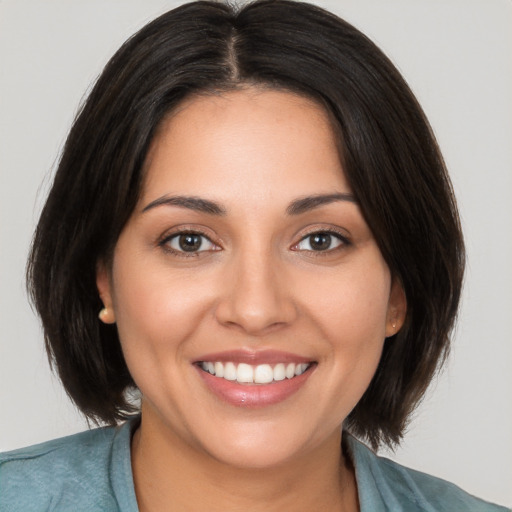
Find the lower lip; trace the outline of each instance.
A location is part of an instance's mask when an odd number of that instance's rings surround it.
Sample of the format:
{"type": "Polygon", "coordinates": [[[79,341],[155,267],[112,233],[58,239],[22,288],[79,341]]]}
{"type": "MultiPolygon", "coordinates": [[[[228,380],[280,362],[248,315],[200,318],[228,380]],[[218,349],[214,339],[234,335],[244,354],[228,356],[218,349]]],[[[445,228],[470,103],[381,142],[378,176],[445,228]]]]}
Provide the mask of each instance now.
{"type": "Polygon", "coordinates": [[[298,391],[305,383],[315,368],[311,366],[302,374],[291,379],[285,379],[281,381],[277,381],[267,384],[241,384],[236,381],[230,381],[223,378],[216,377],[198,367],[197,370],[210,391],[229,404],[240,407],[255,408],[263,407],[273,405],[282,402],[298,391]]]}

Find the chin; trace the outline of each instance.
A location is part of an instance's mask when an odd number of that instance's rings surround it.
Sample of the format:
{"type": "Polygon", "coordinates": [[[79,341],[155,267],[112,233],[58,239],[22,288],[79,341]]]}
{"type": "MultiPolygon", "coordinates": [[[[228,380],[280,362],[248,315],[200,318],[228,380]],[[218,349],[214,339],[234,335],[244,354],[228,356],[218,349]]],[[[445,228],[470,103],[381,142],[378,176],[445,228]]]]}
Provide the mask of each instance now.
{"type": "Polygon", "coordinates": [[[251,470],[258,470],[269,469],[273,467],[278,467],[298,456],[303,448],[293,443],[285,443],[278,441],[257,441],[245,438],[239,443],[232,443],[228,446],[215,446],[207,447],[209,455],[218,461],[228,466],[235,468],[251,470]]]}
{"type": "Polygon", "coordinates": [[[234,422],[228,427],[219,425],[218,428],[211,428],[212,435],[202,441],[202,449],[214,459],[232,467],[257,470],[277,467],[294,459],[298,459],[321,442],[314,441],[316,437],[307,428],[307,422],[301,421],[280,422],[273,418],[269,420],[261,420],[245,421],[238,424],[234,422]],[[215,435],[215,432],[223,432],[219,435],[215,435]],[[297,425],[303,427],[297,430],[297,425]]]}

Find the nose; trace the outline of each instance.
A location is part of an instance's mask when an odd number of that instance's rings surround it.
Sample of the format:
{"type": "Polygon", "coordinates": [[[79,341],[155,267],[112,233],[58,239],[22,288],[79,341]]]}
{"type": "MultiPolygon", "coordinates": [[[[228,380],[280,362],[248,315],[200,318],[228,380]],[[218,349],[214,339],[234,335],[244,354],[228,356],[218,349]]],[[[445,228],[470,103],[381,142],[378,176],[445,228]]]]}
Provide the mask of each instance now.
{"type": "Polygon", "coordinates": [[[271,255],[254,252],[250,255],[241,255],[228,265],[223,280],[221,296],[216,309],[216,315],[217,321],[226,326],[237,328],[248,334],[255,336],[260,336],[290,324],[296,317],[297,312],[287,284],[286,272],[271,255]]]}

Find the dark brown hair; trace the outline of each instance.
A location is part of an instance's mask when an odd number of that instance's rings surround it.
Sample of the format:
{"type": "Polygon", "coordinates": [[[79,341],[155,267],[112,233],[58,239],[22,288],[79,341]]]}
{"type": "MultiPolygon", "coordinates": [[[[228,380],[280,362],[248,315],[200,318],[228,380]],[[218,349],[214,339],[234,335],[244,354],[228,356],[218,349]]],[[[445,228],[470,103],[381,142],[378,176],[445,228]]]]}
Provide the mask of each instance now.
{"type": "Polygon", "coordinates": [[[346,176],[392,274],[402,282],[408,305],[405,324],[398,334],[386,340],[380,365],[367,391],[347,419],[345,427],[377,446],[382,442],[392,445],[400,440],[409,417],[447,353],[451,328],[457,311],[463,274],[464,250],[456,206],[443,160],[428,122],[403,78],[383,53],[358,30],[332,14],[306,3],[283,0],[262,0],[237,8],[218,2],[191,2],[160,16],[128,40],[110,60],[76,118],[65,145],[54,181],[35,233],[28,266],[28,287],[43,323],[48,354],[73,402],[91,419],[112,424],[134,412],[125,395],[135,385],[126,366],[115,326],[100,324],[97,315],[102,306],[95,285],[96,262],[109,259],[118,238],[137,201],[143,177],[143,166],[149,145],[162,118],[193,93],[232,90],[249,84],[294,91],[319,101],[329,112],[339,139],[346,176]]]}

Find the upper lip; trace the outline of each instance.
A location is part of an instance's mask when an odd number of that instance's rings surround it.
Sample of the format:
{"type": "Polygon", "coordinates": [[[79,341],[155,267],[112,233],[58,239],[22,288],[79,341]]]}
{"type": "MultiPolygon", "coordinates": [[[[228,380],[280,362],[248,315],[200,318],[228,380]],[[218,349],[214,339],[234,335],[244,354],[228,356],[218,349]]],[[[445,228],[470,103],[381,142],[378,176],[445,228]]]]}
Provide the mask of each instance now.
{"type": "Polygon", "coordinates": [[[195,363],[204,362],[223,362],[244,363],[252,365],[286,363],[309,363],[313,362],[313,358],[304,357],[293,353],[282,351],[269,349],[256,351],[252,350],[242,350],[238,349],[214,353],[209,353],[196,359],[195,363]]]}

